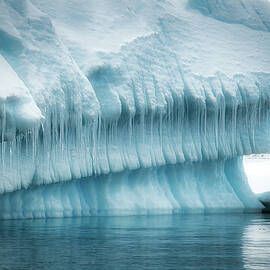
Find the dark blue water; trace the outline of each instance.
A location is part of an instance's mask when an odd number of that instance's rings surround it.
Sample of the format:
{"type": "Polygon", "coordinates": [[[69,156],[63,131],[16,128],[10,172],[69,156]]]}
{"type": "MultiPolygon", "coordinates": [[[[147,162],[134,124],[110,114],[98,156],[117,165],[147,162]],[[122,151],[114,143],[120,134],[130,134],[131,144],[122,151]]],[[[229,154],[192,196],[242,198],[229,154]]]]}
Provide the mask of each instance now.
{"type": "Polygon", "coordinates": [[[154,270],[215,269],[228,269],[232,270],[251,269],[270,269],[270,215],[218,215],[203,215],[146,216],[84,218],[36,220],[24,220],[0,221],[0,269],[51,269],[55,270],[62,269],[85,269],[128,270],[133,269],[140,270],[149,269],[154,270]]]}

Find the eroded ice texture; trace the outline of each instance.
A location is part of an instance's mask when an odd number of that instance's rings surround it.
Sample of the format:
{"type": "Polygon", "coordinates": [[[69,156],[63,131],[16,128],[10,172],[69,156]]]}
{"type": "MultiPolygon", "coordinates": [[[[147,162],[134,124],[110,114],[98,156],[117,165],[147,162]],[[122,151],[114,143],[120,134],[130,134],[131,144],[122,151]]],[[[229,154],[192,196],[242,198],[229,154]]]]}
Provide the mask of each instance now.
{"type": "Polygon", "coordinates": [[[242,167],[241,155],[270,151],[269,123],[270,93],[269,15],[269,2],[263,1],[254,2],[234,1],[114,1],[107,0],[82,2],[74,1],[13,1],[0,1],[0,124],[1,128],[0,187],[0,216],[6,218],[107,214],[168,213],[183,211],[261,209],[261,205],[249,189],[242,167]]]}

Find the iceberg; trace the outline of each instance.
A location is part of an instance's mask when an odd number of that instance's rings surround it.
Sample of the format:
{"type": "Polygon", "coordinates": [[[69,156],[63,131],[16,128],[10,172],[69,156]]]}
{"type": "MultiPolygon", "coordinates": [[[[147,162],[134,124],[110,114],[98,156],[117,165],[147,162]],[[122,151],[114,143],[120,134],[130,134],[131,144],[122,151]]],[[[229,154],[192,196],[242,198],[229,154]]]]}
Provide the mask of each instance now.
{"type": "Polygon", "coordinates": [[[0,2],[0,127],[1,133],[0,148],[0,218],[27,218],[102,215],[151,214],[215,211],[261,211],[262,205],[250,189],[242,166],[242,156],[254,153],[264,153],[270,150],[270,56],[269,52],[270,38],[270,3],[266,1],[228,1],[162,0],[114,1],[107,0],[80,2],[76,1],[13,0],[0,2]]]}
{"type": "Polygon", "coordinates": [[[264,213],[270,213],[270,192],[265,192],[263,193],[257,194],[257,196],[259,200],[265,207],[263,210],[264,213]]]}

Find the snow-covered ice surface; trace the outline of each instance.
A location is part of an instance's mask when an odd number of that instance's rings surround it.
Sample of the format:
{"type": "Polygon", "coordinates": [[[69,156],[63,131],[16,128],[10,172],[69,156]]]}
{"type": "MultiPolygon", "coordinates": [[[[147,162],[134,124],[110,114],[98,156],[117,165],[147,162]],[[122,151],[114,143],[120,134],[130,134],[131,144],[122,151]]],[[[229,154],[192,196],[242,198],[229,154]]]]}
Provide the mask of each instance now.
{"type": "Polygon", "coordinates": [[[265,207],[263,210],[265,213],[270,213],[270,192],[268,191],[269,192],[265,192],[257,194],[257,196],[259,200],[265,207]]]}
{"type": "Polygon", "coordinates": [[[243,169],[241,155],[267,152],[270,148],[269,124],[270,102],[270,17],[268,1],[239,1],[151,0],[125,1],[121,0],[81,1],[10,0],[0,2],[0,120],[1,136],[0,171],[0,217],[5,218],[115,214],[172,213],[182,211],[225,211],[260,210],[262,206],[249,188],[243,169]]]}

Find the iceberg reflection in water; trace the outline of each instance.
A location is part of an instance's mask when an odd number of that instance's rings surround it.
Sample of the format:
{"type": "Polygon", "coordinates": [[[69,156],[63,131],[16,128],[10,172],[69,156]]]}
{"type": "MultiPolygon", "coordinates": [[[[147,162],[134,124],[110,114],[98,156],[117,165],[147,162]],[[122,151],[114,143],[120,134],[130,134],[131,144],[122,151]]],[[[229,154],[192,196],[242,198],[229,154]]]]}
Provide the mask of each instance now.
{"type": "Polygon", "coordinates": [[[261,217],[252,219],[248,226],[245,227],[243,235],[243,258],[245,269],[259,269],[257,270],[269,269],[270,261],[270,251],[269,244],[270,236],[269,238],[270,232],[270,218],[268,214],[262,221],[261,217]]]}
{"type": "Polygon", "coordinates": [[[162,270],[167,269],[239,269],[270,269],[269,249],[270,233],[270,215],[256,215],[204,214],[192,215],[182,215],[109,217],[69,218],[64,219],[10,220],[0,221],[0,245],[1,269],[92,269],[115,269],[119,270],[134,269],[158,269],[162,270]]]}

